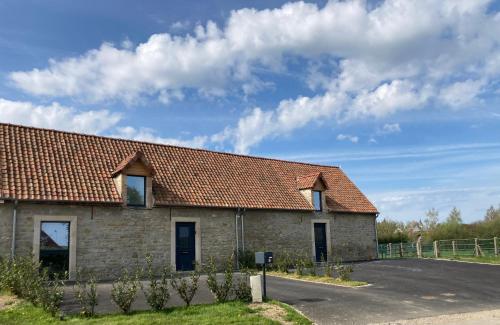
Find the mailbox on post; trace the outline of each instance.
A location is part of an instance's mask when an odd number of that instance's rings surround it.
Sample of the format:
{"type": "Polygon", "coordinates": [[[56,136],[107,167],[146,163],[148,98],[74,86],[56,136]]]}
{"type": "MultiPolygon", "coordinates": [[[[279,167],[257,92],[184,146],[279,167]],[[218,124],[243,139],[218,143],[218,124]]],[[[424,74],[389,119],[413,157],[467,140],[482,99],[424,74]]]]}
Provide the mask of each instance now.
{"type": "Polygon", "coordinates": [[[268,264],[272,264],[273,262],[273,253],[271,252],[256,252],[255,255],[255,262],[257,265],[261,265],[263,270],[263,296],[265,300],[266,298],[266,265],[268,264]]]}

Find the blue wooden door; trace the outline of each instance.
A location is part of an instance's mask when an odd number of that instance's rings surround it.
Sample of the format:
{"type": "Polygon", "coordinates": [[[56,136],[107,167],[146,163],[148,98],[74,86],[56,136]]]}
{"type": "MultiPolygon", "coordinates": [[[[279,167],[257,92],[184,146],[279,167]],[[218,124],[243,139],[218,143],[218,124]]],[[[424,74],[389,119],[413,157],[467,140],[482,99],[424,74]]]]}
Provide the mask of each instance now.
{"type": "Polygon", "coordinates": [[[194,269],[195,259],[195,222],[176,222],[176,269],[179,271],[186,271],[194,269]]]}

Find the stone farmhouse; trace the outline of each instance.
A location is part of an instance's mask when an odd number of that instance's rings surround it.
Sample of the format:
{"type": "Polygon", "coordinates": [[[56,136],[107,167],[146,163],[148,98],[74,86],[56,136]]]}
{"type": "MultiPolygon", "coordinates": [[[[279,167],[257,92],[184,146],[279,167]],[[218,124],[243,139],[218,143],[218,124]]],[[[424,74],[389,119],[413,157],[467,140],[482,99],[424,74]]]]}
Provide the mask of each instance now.
{"type": "Polygon", "coordinates": [[[375,259],[377,254],[376,222],[377,210],[340,168],[336,167],[263,158],[65,132],[0,123],[0,257],[31,254],[54,271],[68,271],[72,279],[77,268],[96,271],[101,278],[114,278],[124,265],[132,265],[136,259],[143,261],[145,254],[152,254],[156,264],[170,263],[175,270],[191,270],[195,261],[204,264],[211,255],[221,261],[235,252],[267,250],[279,254],[285,252],[308,255],[314,261],[341,259],[346,261],[375,259]]]}

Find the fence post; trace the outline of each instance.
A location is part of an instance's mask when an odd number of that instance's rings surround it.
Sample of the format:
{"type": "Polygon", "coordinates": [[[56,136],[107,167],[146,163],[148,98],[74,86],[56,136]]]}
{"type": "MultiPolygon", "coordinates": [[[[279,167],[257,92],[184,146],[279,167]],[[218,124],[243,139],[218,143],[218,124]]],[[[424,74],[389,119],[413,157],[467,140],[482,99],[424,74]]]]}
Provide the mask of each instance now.
{"type": "Polygon", "coordinates": [[[474,241],[475,248],[474,249],[474,254],[476,257],[479,256],[479,249],[478,238],[475,238],[474,241]]]}
{"type": "Polygon", "coordinates": [[[452,242],[452,246],[453,256],[456,256],[456,242],[454,239],[452,242]]]}
{"type": "Polygon", "coordinates": [[[496,237],[494,237],[494,252],[495,256],[498,256],[499,255],[498,244],[498,238],[496,237]]]}
{"type": "Polygon", "coordinates": [[[387,244],[389,245],[389,255],[391,259],[392,257],[392,243],[387,244]]]}
{"type": "Polygon", "coordinates": [[[400,257],[402,258],[404,254],[403,253],[403,244],[404,243],[400,242],[400,257]]]}
{"type": "Polygon", "coordinates": [[[439,253],[438,242],[437,240],[433,242],[434,246],[434,252],[435,258],[439,258],[439,253]]]}

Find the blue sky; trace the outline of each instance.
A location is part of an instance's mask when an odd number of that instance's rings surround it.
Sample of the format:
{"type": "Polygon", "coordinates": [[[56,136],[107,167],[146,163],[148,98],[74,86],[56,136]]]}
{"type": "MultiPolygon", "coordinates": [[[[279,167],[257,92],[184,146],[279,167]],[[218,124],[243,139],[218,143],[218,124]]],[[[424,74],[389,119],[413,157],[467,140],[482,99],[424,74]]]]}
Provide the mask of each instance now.
{"type": "Polygon", "coordinates": [[[383,217],[406,220],[422,218],[426,210],[435,207],[443,220],[454,205],[462,210],[464,220],[469,222],[482,218],[487,207],[500,204],[500,6],[498,1],[397,1],[326,1],[316,2],[253,1],[208,1],[200,2],[130,1],[7,1],[0,2],[0,121],[103,135],[340,166],[378,207],[383,217]]]}

